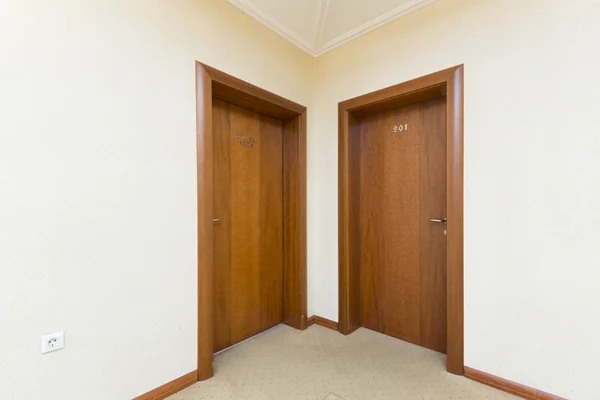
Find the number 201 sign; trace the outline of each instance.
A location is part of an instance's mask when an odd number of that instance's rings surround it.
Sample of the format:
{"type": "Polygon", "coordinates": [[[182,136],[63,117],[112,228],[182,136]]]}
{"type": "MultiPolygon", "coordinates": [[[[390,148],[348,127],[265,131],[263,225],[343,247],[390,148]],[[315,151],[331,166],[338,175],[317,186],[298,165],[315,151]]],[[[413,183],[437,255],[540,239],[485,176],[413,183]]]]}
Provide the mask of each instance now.
{"type": "Polygon", "coordinates": [[[405,125],[397,125],[393,127],[393,132],[400,132],[407,131],[408,129],[408,124],[403,124],[405,125]]]}

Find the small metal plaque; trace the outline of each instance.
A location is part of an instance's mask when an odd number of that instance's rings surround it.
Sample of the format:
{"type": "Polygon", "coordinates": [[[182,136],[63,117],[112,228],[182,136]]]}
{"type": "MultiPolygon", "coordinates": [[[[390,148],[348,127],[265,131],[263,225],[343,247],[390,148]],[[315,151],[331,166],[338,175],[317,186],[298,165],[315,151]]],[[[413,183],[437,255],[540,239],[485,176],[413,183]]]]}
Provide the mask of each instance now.
{"type": "Polygon", "coordinates": [[[238,145],[245,147],[252,148],[254,144],[259,142],[257,140],[253,138],[248,136],[236,134],[232,137],[238,141],[238,145]]]}

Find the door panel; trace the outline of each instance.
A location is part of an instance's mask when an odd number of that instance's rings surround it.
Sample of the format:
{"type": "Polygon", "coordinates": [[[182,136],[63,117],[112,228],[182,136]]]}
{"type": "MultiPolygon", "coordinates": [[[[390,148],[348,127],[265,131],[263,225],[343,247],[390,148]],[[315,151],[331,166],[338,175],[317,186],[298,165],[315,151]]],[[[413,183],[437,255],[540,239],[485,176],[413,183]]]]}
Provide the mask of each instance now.
{"type": "Polygon", "coordinates": [[[228,347],[231,341],[231,329],[230,318],[232,306],[231,285],[231,222],[231,140],[230,136],[231,128],[229,113],[229,104],[213,99],[213,161],[214,165],[213,174],[213,210],[214,216],[220,218],[220,222],[214,225],[214,343],[215,351],[228,347]]]}
{"type": "Polygon", "coordinates": [[[370,329],[383,332],[385,292],[385,268],[379,268],[384,262],[383,211],[381,207],[381,200],[383,193],[383,167],[382,163],[383,145],[383,135],[371,134],[378,130],[377,120],[362,122],[360,136],[361,140],[360,161],[360,208],[359,217],[360,231],[359,236],[361,245],[360,256],[360,274],[362,305],[362,325],[370,329]]]}
{"type": "Polygon", "coordinates": [[[260,177],[260,266],[261,270],[260,293],[260,331],[265,330],[282,322],[283,310],[283,175],[283,147],[282,122],[264,116],[260,116],[260,177]]]}
{"type": "Polygon", "coordinates": [[[247,140],[238,139],[243,137],[256,138],[259,128],[259,121],[258,114],[242,108],[230,106],[231,135],[231,199],[232,203],[231,212],[231,294],[232,298],[231,319],[231,342],[236,343],[259,332],[260,297],[259,248],[259,192],[260,143],[249,143],[254,147],[246,147],[247,140]]]}
{"type": "Polygon", "coordinates": [[[419,335],[418,323],[419,319],[419,271],[414,267],[418,265],[418,215],[417,211],[418,179],[418,127],[416,123],[417,106],[410,106],[395,112],[386,114],[380,118],[377,133],[383,137],[384,146],[383,157],[383,191],[382,208],[384,212],[384,235],[385,257],[383,265],[385,269],[384,295],[386,300],[385,326],[384,333],[416,343],[419,335]],[[393,127],[401,124],[408,124],[410,131],[393,133],[393,127]]]}
{"type": "Polygon", "coordinates": [[[445,224],[431,223],[428,218],[446,218],[446,106],[443,98],[420,105],[420,122],[419,195],[419,212],[423,217],[419,219],[420,289],[420,345],[441,352],[446,353],[447,323],[447,308],[446,301],[447,297],[446,280],[446,238],[444,234],[445,224]]]}
{"type": "Polygon", "coordinates": [[[360,139],[360,197],[359,214],[361,297],[361,324],[368,328],[440,351],[445,351],[446,323],[445,226],[429,222],[430,217],[445,217],[445,195],[446,191],[445,156],[445,98],[362,117],[360,139]]]}
{"type": "Polygon", "coordinates": [[[282,122],[277,120],[213,98],[214,217],[221,220],[214,227],[215,304],[214,349],[218,351],[282,322],[283,294],[282,288],[283,268],[282,207],[282,122]]]}

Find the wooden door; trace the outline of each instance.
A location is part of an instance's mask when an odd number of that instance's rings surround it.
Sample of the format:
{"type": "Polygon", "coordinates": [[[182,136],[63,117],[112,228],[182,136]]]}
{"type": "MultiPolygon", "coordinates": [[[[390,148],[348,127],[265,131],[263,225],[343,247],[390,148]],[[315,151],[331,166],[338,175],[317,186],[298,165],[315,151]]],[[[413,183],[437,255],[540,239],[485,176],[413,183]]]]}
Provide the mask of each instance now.
{"type": "Polygon", "coordinates": [[[283,146],[283,129],[281,121],[214,98],[213,105],[214,218],[219,220],[214,222],[214,352],[219,351],[282,322],[283,316],[283,146]]]}
{"type": "Polygon", "coordinates": [[[362,326],[441,352],[446,352],[446,247],[445,224],[429,220],[446,218],[446,109],[444,97],[426,102],[407,106],[398,109],[362,116],[358,133],[360,175],[358,215],[359,262],[361,317],[362,326]]]}

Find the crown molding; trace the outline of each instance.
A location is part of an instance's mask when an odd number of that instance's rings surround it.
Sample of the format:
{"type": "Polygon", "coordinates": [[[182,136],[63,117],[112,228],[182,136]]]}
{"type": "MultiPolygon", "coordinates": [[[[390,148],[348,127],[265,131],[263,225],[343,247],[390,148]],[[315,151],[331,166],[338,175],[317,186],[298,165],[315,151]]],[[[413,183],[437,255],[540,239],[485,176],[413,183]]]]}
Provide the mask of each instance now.
{"type": "Polygon", "coordinates": [[[386,13],[358,27],[327,42],[321,47],[323,28],[326,22],[330,0],[319,0],[315,12],[312,33],[312,43],[309,43],[304,39],[300,37],[273,18],[254,5],[250,0],[225,0],[229,3],[275,32],[310,55],[316,57],[332,50],[362,35],[372,31],[418,9],[438,0],[413,0],[386,13]]]}
{"type": "Polygon", "coordinates": [[[319,0],[317,4],[314,22],[313,27],[313,36],[312,49],[315,54],[317,53],[317,49],[319,48],[323,29],[325,24],[328,9],[329,9],[330,0],[319,0]]]}
{"type": "Polygon", "coordinates": [[[312,56],[316,56],[316,52],[311,45],[277,21],[265,13],[249,1],[247,0],[226,0],[227,2],[236,7],[251,17],[255,19],[264,25],[306,52],[312,56]]]}
{"type": "Polygon", "coordinates": [[[437,0],[413,0],[409,2],[354,29],[326,43],[316,51],[315,57],[323,54],[339,46],[360,36],[385,25],[405,15],[436,1],[437,0]]]}

